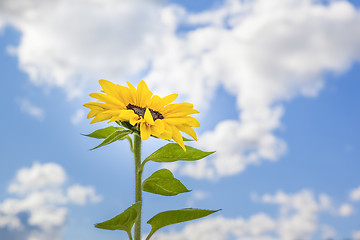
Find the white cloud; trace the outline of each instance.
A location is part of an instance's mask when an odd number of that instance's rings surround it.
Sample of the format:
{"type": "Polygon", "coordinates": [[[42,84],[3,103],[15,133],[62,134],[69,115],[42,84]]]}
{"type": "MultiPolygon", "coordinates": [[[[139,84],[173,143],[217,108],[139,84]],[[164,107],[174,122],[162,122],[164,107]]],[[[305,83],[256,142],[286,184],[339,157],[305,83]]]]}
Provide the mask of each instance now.
{"type": "Polygon", "coordinates": [[[360,186],[357,188],[353,189],[350,193],[350,200],[355,201],[360,201],[360,186]]]}
{"type": "Polygon", "coordinates": [[[68,213],[66,205],[70,203],[81,205],[88,203],[95,203],[101,201],[102,197],[96,194],[95,189],[90,186],[84,186],[77,184],[67,187],[65,185],[67,178],[65,171],[61,166],[55,163],[35,163],[29,168],[23,168],[18,171],[14,179],[8,188],[8,192],[15,196],[3,200],[0,204],[0,228],[7,227],[10,229],[21,230],[28,226],[33,227],[28,233],[27,240],[35,240],[60,239],[62,232],[68,213]],[[22,213],[28,213],[28,218],[22,221],[18,215],[22,213]]]}
{"type": "Polygon", "coordinates": [[[352,215],[354,213],[354,209],[350,204],[344,203],[346,204],[342,204],[339,209],[339,214],[344,217],[346,217],[352,215]]]}
{"type": "Polygon", "coordinates": [[[152,52],[156,36],[161,29],[159,22],[162,1],[154,0],[144,2],[139,0],[131,1],[119,1],[113,0],[101,2],[97,0],[85,1],[75,1],[67,0],[53,1],[31,0],[26,2],[22,1],[5,0],[0,2],[0,13],[7,22],[19,30],[22,34],[20,46],[15,47],[15,53],[19,58],[19,64],[21,69],[28,73],[32,81],[38,85],[61,87],[65,89],[69,97],[74,97],[82,94],[82,90],[101,78],[107,78],[120,80],[132,74],[137,74],[147,67],[147,63],[152,52]]]}
{"type": "Polygon", "coordinates": [[[62,238],[63,230],[61,229],[53,229],[49,230],[40,230],[42,231],[37,230],[33,230],[29,235],[27,240],[50,240],[48,239],[55,240],[61,240],[62,238]]]}
{"type": "Polygon", "coordinates": [[[106,78],[116,81],[127,79],[139,79],[143,77],[159,95],[177,91],[202,110],[211,113],[210,102],[214,97],[217,88],[221,85],[231,94],[236,95],[238,119],[222,121],[213,129],[200,136],[199,146],[212,150],[217,150],[217,154],[209,160],[186,165],[183,169],[178,168],[183,174],[199,178],[213,178],[236,174],[244,170],[250,165],[260,164],[264,160],[277,161],[286,151],[286,143],[273,133],[281,127],[281,119],[284,113],[283,103],[298,96],[312,97],[317,95],[325,83],[322,74],[326,72],[345,72],[360,55],[359,11],[347,1],[331,1],[325,6],[314,0],[257,0],[251,1],[229,0],[218,8],[194,14],[177,5],[165,5],[160,1],[102,1],[92,0],[87,2],[66,0],[54,1],[19,1],[7,0],[0,3],[0,13],[6,22],[17,28],[21,33],[20,45],[15,47],[21,69],[28,73],[34,83],[43,86],[56,86],[65,89],[69,97],[81,95],[84,89],[94,87],[98,78],[106,78]],[[179,28],[184,24],[194,28],[188,31],[179,33],[179,28]]]}
{"type": "Polygon", "coordinates": [[[308,190],[303,190],[294,194],[287,194],[279,190],[276,194],[272,195],[267,194],[262,197],[262,201],[265,203],[280,204],[280,213],[278,231],[281,239],[311,239],[312,234],[317,230],[317,217],[319,212],[322,211],[328,207],[328,205],[323,205],[322,201],[316,199],[312,193],[308,190]]]}
{"type": "Polygon", "coordinates": [[[164,39],[161,47],[172,51],[163,51],[154,58],[153,68],[146,78],[159,87],[173,85],[172,89],[180,89],[188,93],[193,101],[200,104],[213,97],[216,86],[223,84],[228,92],[237,96],[237,108],[233,111],[240,112],[238,120],[230,120],[219,122],[215,129],[207,132],[200,137],[199,145],[204,148],[217,151],[212,160],[188,164],[182,171],[185,175],[203,178],[211,178],[239,173],[251,165],[258,164],[265,160],[275,161],[286,152],[286,145],[284,141],[275,136],[273,132],[281,126],[280,120],[284,112],[282,102],[287,101],[297,96],[315,97],[324,85],[322,73],[328,70],[336,72],[345,71],[352,62],[359,59],[360,47],[360,35],[356,29],[360,22],[360,14],[351,4],[345,1],[330,2],[328,6],[320,5],[318,1],[302,0],[278,0],[274,1],[259,0],[255,1],[228,1],[219,9],[198,14],[189,14],[187,21],[207,25],[191,31],[181,38],[171,37],[164,39]],[[167,84],[163,83],[167,78],[167,84]]]}
{"type": "Polygon", "coordinates": [[[44,119],[45,115],[45,113],[43,109],[37,106],[36,106],[28,100],[26,99],[22,99],[18,102],[20,103],[20,107],[21,111],[27,114],[28,114],[33,117],[40,121],[44,119]]]}
{"type": "Polygon", "coordinates": [[[265,240],[276,239],[269,236],[263,236],[266,234],[274,230],[276,226],[273,219],[271,219],[268,215],[261,213],[252,216],[247,220],[240,217],[233,219],[227,219],[221,216],[209,218],[195,222],[191,224],[187,224],[181,232],[172,231],[164,232],[159,232],[155,234],[156,239],[161,240],[223,240],[228,239],[228,237],[232,235],[236,236],[236,239],[250,239],[265,240]]]}
{"type": "Polygon", "coordinates": [[[48,163],[42,164],[35,162],[31,168],[25,168],[18,170],[15,178],[9,186],[7,190],[11,193],[22,194],[39,190],[50,187],[54,188],[58,188],[59,186],[63,185],[67,177],[65,172],[63,168],[59,165],[55,163],[48,163]]]}
{"type": "Polygon", "coordinates": [[[71,120],[70,118],[72,124],[75,125],[80,124],[78,123],[82,123],[80,122],[85,119],[86,114],[84,109],[78,109],[71,118],[71,120]]]}
{"type": "Polygon", "coordinates": [[[195,190],[196,191],[192,191],[190,196],[187,201],[187,206],[190,207],[194,207],[195,203],[198,201],[200,201],[208,198],[212,196],[211,195],[210,192],[205,191],[195,190]]]}
{"type": "Polygon", "coordinates": [[[93,203],[97,203],[101,201],[102,199],[102,197],[97,195],[95,192],[95,189],[91,186],[89,186],[85,187],[77,184],[72,186],[67,189],[67,196],[71,202],[73,202],[80,205],[83,205],[89,202],[93,203]]]}
{"type": "Polygon", "coordinates": [[[246,240],[284,240],[295,239],[310,240],[315,234],[319,232],[324,236],[330,237],[336,234],[335,230],[329,226],[319,224],[318,219],[319,214],[323,212],[331,212],[331,200],[327,195],[323,194],[316,196],[310,191],[306,189],[293,194],[289,194],[279,190],[276,194],[266,194],[256,199],[261,202],[267,204],[274,204],[279,206],[277,215],[273,218],[265,213],[259,213],[252,215],[246,219],[241,217],[230,219],[219,216],[200,220],[194,223],[188,224],[180,231],[170,230],[157,233],[155,237],[159,240],[167,239],[168,240],[223,240],[229,239],[246,240]]]}
{"type": "Polygon", "coordinates": [[[322,225],[321,230],[322,239],[334,239],[336,235],[336,231],[331,227],[327,225],[322,225]]]}
{"type": "Polygon", "coordinates": [[[352,238],[355,240],[360,240],[360,230],[358,231],[354,231],[352,235],[352,238]]]}

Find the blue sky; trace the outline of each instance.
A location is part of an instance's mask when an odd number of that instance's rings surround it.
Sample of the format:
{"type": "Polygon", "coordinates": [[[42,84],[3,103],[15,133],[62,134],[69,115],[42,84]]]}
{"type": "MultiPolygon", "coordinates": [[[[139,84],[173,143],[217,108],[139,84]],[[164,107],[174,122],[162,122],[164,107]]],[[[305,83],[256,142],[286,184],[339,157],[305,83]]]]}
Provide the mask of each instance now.
{"type": "MultiPolygon", "coordinates": [[[[200,122],[198,148],[218,151],[214,156],[194,164],[148,164],[144,178],[161,167],[168,167],[193,192],[169,198],[144,193],[144,220],[163,210],[193,207],[223,210],[205,219],[169,227],[154,235],[154,239],[266,240],[325,239],[360,239],[359,125],[360,119],[359,97],[360,55],[360,13],[358,1],[344,1],[279,0],[229,1],[148,1],[145,5],[142,1],[97,3],[91,0],[87,5],[66,0],[49,3],[39,0],[33,0],[26,4],[21,1],[3,1],[0,5],[0,69],[4,92],[0,95],[4,108],[1,120],[2,131],[0,171],[0,239],[125,239],[125,233],[94,229],[93,224],[107,219],[126,209],[134,201],[133,162],[126,142],[119,142],[94,151],[87,151],[99,142],[81,135],[109,125],[105,123],[89,124],[83,104],[90,100],[88,93],[100,90],[97,82],[101,77],[123,85],[128,80],[136,84],[143,78],[155,94],[162,95],[179,92],[179,101],[191,101],[200,112],[197,117],[200,122]]],[[[149,140],[143,143],[144,158],[165,143],[160,140],[149,140]]],[[[151,230],[144,222],[144,232],[151,230]]]]}

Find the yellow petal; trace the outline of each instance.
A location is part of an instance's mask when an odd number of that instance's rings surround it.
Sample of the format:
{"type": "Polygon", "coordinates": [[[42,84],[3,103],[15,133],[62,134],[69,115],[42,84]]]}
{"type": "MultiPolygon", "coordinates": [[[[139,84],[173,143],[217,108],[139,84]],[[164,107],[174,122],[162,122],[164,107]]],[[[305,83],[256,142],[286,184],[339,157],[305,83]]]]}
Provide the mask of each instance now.
{"type": "Polygon", "coordinates": [[[115,84],[106,80],[102,79],[98,81],[102,88],[101,92],[89,94],[90,96],[99,100],[99,102],[90,102],[83,105],[90,109],[87,118],[93,118],[92,123],[106,120],[115,121],[126,121],[135,126],[139,126],[142,140],[148,139],[151,135],[166,139],[172,139],[180,145],[185,151],[186,149],[180,131],[192,136],[196,141],[197,137],[193,127],[198,127],[201,125],[195,118],[188,116],[199,112],[193,108],[193,104],[189,103],[171,103],[177,98],[178,94],[171,94],[162,98],[152,93],[148,88],[147,84],[142,79],[139,83],[136,88],[131,83],[127,82],[128,87],[115,84]],[[136,107],[130,107],[131,104],[136,107]]]}
{"type": "Polygon", "coordinates": [[[131,102],[135,105],[139,104],[137,102],[137,91],[135,87],[129,82],[127,82],[127,83],[129,87],[130,97],[129,95],[131,102]]]}
{"type": "Polygon", "coordinates": [[[100,110],[108,109],[110,107],[107,104],[98,102],[90,102],[85,104],[82,106],[89,108],[89,109],[100,110]]]}
{"type": "Polygon", "coordinates": [[[105,113],[113,116],[117,116],[119,115],[124,111],[128,111],[126,110],[122,110],[114,109],[110,109],[112,110],[107,110],[103,112],[105,113]]]}
{"type": "Polygon", "coordinates": [[[147,105],[148,108],[149,106],[149,108],[154,110],[159,111],[158,104],[161,99],[159,96],[155,95],[154,94],[147,105]]]}
{"type": "Polygon", "coordinates": [[[195,122],[196,124],[195,120],[198,121],[194,118],[189,118],[189,116],[184,116],[186,117],[170,118],[166,118],[162,120],[170,124],[171,125],[182,125],[186,124],[191,126],[194,127],[196,127],[192,125],[196,125],[195,122]]]}
{"type": "Polygon", "coordinates": [[[166,113],[179,112],[187,109],[191,109],[193,108],[193,104],[184,102],[185,103],[178,103],[167,105],[163,111],[166,115],[166,113]]]}
{"type": "Polygon", "coordinates": [[[144,116],[145,122],[151,125],[154,125],[154,121],[150,111],[148,108],[146,108],[144,116]]]}
{"type": "MultiPolygon", "coordinates": [[[[165,129],[164,122],[162,120],[159,119],[155,120],[153,127],[152,125],[151,127],[151,131],[153,135],[162,138],[159,136],[164,133],[165,129]]],[[[172,136],[168,137],[171,138],[171,137],[172,136]]]]}
{"type": "Polygon", "coordinates": [[[104,92],[108,94],[109,95],[116,97],[118,97],[119,96],[117,90],[116,92],[117,85],[107,80],[102,79],[98,81],[100,82],[99,83],[102,88],[103,88],[104,92]]]}
{"type": "Polygon", "coordinates": [[[152,95],[152,93],[148,88],[148,87],[145,82],[146,81],[141,80],[138,85],[137,88],[137,103],[139,107],[146,107],[146,106],[150,99],[152,95]]]}
{"type": "Polygon", "coordinates": [[[179,112],[172,112],[165,115],[167,117],[173,118],[186,116],[192,114],[198,113],[200,112],[192,108],[189,109],[185,109],[179,112]]]}
{"type": "Polygon", "coordinates": [[[197,136],[193,128],[189,126],[185,125],[180,125],[176,127],[178,128],[178,129],[183,132],[189,135],[195,140],[197,141],[197,136]]]}
{"type": "Polygon", "coordinates": [[[124,103],[120,101],[121,100],[115,98],[111,96],[100,93],[92,93],[88,95],[90,96],[106,103],[113,104],[115,106],[117,106],[124,109],[125,107],[124,103]]]}
{"type": "Polygon", "coordinates": [[[101,111],[93,109],[91,110],[90,110],[87,116],[88,119],[93,117],[99,113],[101,112],[101,111]]]}
{"type": "Polygon", "coordinates": [[[99,113],[99,114],[95,116],[95,117],[91,122],[91,124],[94,123],[106,120],[111,118],[111,115],[107,114],[99,113]]]}
{"type": "Polygon", "coordinates": [[[132,119],[130,118],[134,118],[138,119],[140,117],[136,114],[135,114],[133,110],[122,110],[120,114],[121,117],[127,120],[132,119]]]}
{"type": "Polygon", "coordinates": [[[115,116],[111,117],[111,118],[108,122],[108,123],[116,121],[124,121],[121,117],[117,116],[115,116]]]}
{"type": "Polygon", "coordinates": [[[159,100],[155,103],[154,104],[153,108],[159,109],[167,105],[172,102],[177,98],[178,94],[172,94],[167,96],[163,98],[160,98],[159,96],[159,100]]]}
{"type": "Polygon", "coordinates": [[[185,118],[187,122],[186,124],[190,125],[192,127],[200,127],[200,124],[198,120],[193,117],[189,116],[186,116],[182,118],[185,118]]]}
{"type": "Polygon", "coordinates": [[[145,123],[141,123],[140,126],[140,130],[141,140],[146,140],[150,137],[151,131],[150,126],[145,123]]]}
{"type": "Polygon", "coordinates": [[[172,126],[172,139],[182,147],[185,152],[186,150],[183,140],[182,136],[179,131],[175,126],[172,126]]]}
{"type": "Polygon", "coordinates": [[[116,85],[115,90],[117,93],[118,99],[126,105],[126,106],[130,103],[134,104],[133,99],[130,92],[130,89],[126,87],[120,85],[116,85]]]}
{"type": "Polygon", "coordinates": [[[136,115],[137,116],[131,116],[129,120],[130,124],[134,126],[141,121],[140,117],[136,115]]]}
{"type": "Polygon", "coordinates": [[[163,139],[167,139],[168,140],[172,138],[172,130],[171,126],[163,121],[162,121],[164,124],[164,132],[160,134],[160,136],[159,137],[163,139]]]}

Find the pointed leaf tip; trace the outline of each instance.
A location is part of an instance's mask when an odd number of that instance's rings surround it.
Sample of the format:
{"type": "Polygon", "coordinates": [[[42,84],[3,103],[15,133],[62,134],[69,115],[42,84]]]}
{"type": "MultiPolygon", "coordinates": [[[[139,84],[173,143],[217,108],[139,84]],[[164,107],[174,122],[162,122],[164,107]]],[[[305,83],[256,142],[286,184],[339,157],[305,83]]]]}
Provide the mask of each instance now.
{"type": "Polygon", "coordinates": [[[186,151],[183,150],[181,146],[180,146],[176,143],[170,143],[159,149],[146,158],[146,162],[147,161],[151,160],[155,162],[172,162],[181,160],[188,161],[193,161],[198,160],[210,155],[211,154],[215,152],[205,152],[195,148],[189,146],[185,146],[186,150],[186,151]]]}
{"type": "Polygon", "coordinates": [[[216,210],[208,210],[202,209],[188,208],[184,208],[186,209],[174,210],[173,210],[162,212],[156,215],[146,222],[152,226],[152,228],[147,239],[148,239],[158,230],[163,227],[170,225],[179,223],[193,220],[208,216],[209,215],[216,212],[220,211],[222,209],[216,210]]]}
{"type": "Polygon", "coordinates": [[[121,230],[126,231],[130,236],[131,234],[131,230],[141,210],[141,202],[137,202],[120,214],[109,220],[93,225],[97,228],[108,230],[121,230]]]}
{"type": "Polygon", "coordinates": [[[195,141],[192,139],[188,139],[190,138],[183,137],[183,141],[185,142],[186,141],[195,141]]]}
{"type": "Polygon", "coordinates": [[[133,132],[130,130],[118,130],[114,132],[107,137],[105,139],[102,143],[95,147],[89,150],[93,150],[98,148],[109,144],[114,142],[118,140],[125,140],[128,135],[129,134],[133,132]]]}
{"type": "Polygon", "coordinates": [[[105,128],[99,129],[89,134],[81,134],[84,136],[100,139],[104,139],[106,138],[113,133],[118,130],[123,130],[123,128],[121,127],[116,127],[110,126],[105,128]]]}
{"type": "Polygon", "coordinates": [[[144,181],[142,187],[144,192],[145,191],[150,193],[157,194],[167,196],[173,196],[177,195],[181,193],[190,192],[178,179],[174,178],[174,177],[170,170],[166,169],[160,169],[154,173],[148,178],[144,181]]]}

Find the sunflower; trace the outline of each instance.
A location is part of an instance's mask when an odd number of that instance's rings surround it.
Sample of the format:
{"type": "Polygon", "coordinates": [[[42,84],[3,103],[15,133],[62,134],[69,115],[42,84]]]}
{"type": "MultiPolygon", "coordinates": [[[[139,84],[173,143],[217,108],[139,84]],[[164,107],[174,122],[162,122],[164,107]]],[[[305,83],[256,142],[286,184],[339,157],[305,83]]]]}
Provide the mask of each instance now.
{"type": "Polygon", "coordinates": [[[189,103],[171,103],[177,98],[178,94],[172,94],[162,98],[152,93],[148,88],[146,84],[142,79],[136,89],[131,83],[127,82],[128,87],[118,85],[106,80],[102,79],[98,81],[102,88],[102,93],[91,93],[90,96],[100,101],[97,102],[90,102],[83,105],[91,110],[86,118],[94,118],[90,123],[94,123],[106,120],[110,122],[117,121],[122,122],[138,129],[142,140],[146,140],[151,136],[168,140],[172,139],[182,147],[186,151],[182,136],[179,130],[189,135],[197,141],[197,137],[193,127],[199,127],[200,123],[194,117],[188,116],[199,112],[193,108],[193,104],[189,103]]]}

